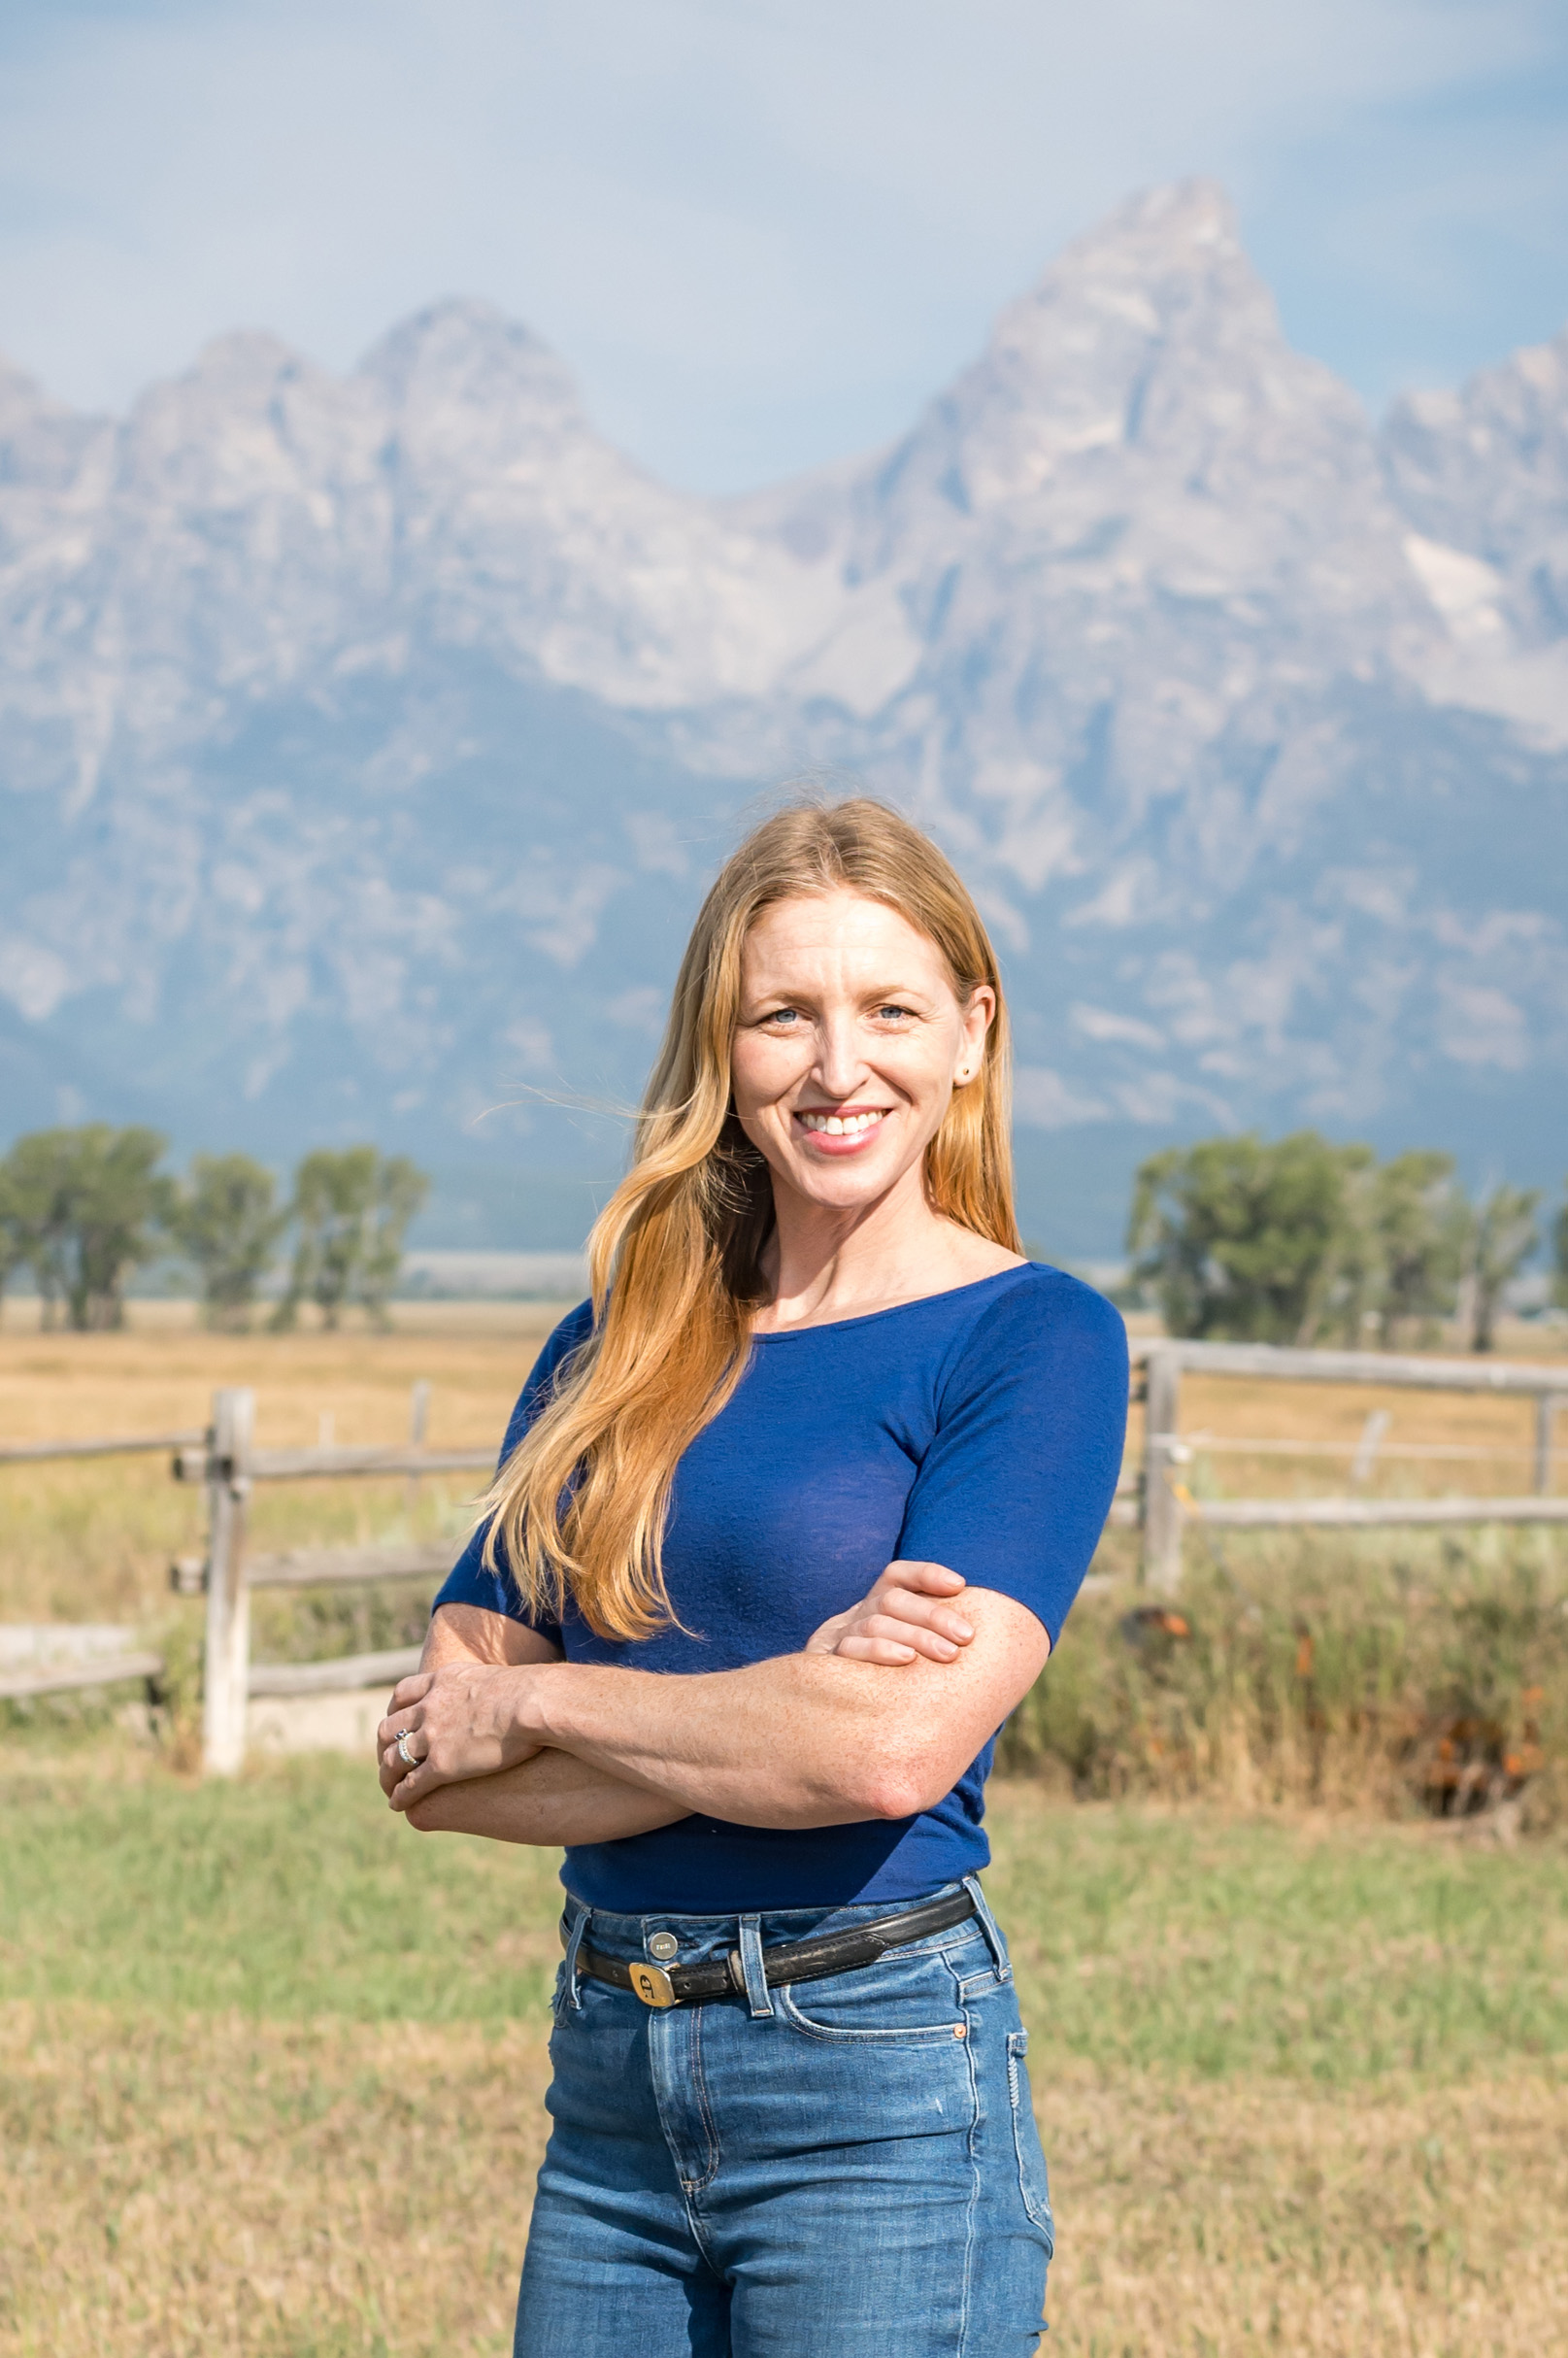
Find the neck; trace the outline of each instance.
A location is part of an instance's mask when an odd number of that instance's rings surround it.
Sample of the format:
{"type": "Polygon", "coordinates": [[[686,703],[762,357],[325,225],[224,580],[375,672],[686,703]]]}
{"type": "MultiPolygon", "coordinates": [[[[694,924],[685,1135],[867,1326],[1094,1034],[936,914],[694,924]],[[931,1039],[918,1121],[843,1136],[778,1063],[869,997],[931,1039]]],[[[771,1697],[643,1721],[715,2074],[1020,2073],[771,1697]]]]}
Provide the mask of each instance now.
{"type": "Polygon", "coordinates": [[[932,1208],[925,1195],[922,1172],[917,1166],[875,1203],[844,1211],[817,1204],[775,1183],[776,1230],[764,1256],[763,1270],[773,1296],[758,1324],[774,1327],[817,1323],[853,1315],[931,1292],[933,1273],[941,1286],[946,1263],[962,1233],[932,1208]]]}

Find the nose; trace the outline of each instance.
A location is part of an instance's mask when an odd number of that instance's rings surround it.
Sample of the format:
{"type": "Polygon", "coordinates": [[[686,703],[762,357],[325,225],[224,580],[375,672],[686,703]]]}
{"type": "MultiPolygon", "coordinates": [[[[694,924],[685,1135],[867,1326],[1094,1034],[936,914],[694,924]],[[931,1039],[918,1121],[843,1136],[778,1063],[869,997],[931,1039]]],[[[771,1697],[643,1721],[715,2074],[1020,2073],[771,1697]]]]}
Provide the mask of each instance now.
{"type": "Polygon", "coordinates": [[[867,1078],[867,1069],[859,1049],[853,1016],[848,1013],[841,1017],[825,1016],[819,1026],[817,1055],[812,1075],[825,1095],[840,1102],[851,1099],[867,1078]]]}

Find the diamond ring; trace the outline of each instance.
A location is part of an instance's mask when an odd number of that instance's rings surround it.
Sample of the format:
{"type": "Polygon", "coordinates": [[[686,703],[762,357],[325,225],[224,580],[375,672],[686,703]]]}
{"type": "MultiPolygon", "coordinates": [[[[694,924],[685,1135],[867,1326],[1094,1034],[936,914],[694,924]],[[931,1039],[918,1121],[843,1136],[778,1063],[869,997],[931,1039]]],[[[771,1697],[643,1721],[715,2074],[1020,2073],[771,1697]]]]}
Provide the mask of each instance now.
{"type": "Polygon", "coordinates": [[[407,1729],[401,1731],[395,1740],[398,1756],[406,1768],[413,1768],[419,1765],[418,1756],[414,1755],[408,1748],[411,1730],[407,1729]]]}

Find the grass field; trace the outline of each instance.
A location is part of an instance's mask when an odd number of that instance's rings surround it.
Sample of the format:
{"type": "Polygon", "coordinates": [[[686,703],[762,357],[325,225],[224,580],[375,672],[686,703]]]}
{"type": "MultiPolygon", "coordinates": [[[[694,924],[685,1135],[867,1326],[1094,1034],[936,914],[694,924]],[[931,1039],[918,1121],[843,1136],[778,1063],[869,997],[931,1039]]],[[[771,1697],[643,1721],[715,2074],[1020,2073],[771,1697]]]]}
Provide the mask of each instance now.
{"type": "MultiPolygon", "coordinates": [[[[503,2352],[543,2124],[547,1995],[555,1965],[553,1859],[451,1838],[421,1842],[388,1818],[366,1771],[336,1760],[279,1765],[226,1787],[183,1784],[136,1752],[12,1755],[0,1887],[0,2351],[52,2358],[177,2358],[217,2351],[310,2358],[503,2352]]],[[[1568,2301],[1568,1854],[1487,1849],[1439,1832],[1050,1805],[1034,1788],[998,1788],[991,1893],[1012,1933],[1059,2219],[1051,2346],[1070,2352],[1540,2353],[1555,2346],[1568,2301]]]]}
{"type": "MultiPolygon", "coordinates": [[[[1562,1545],[1421,1540],[1406,1547],[1239,1541],[1191,1565],[1192,1641],[1161,1658],[1129,1653],[1112,1596],[1080,1608],[1051,1703],[1024,1730],[1043,1776],[995,1788],[991,1894],[1012,1934],[1061,2232],[1048,2347],[1094,2358],[1151,2353],[1544,2353],[1562,2345],[1568,2295],[1568,1844],[1557,1830],[1505,1848],[1478,1824],[1388,1823],[1415,1789],[1389,1785],[1387,1731],[1468,1679],[1481,1707],[1562,1715],[1567,1627],[1562,1545]],[[1072,1802],[1066,1771],[1083,1755],[1080,1789],[1123,1791],[1122,1802],[1072,1802]],[[1173,1810],[1147,1794],[1211,1796],[1173,1810]]],[[[14,1712],[0,1729],[0,2357],[502,2358],[542,2134],[547,1997],[556,1959],[554,1858],[408,1833],[386,1815],[367,1769],[332,1758],[257,1767],[237,1784],[200,1786],[179,1770],[180,1746],[132,1740],[102,1703],[14,1712]]],[[[492,1443],[550,1314],[520,1304],[479,1314],[421,1308],[391,1335],[208,1338],[155,1306],[127,1333],[83,1338],[0,1330],[0,1438],[201,1425],[215,1382],[254,1383],[263,1442],[399,1439],[414,1378],[432,1379],[434,1443],[492,1443]]],[[[165,1563],[199,1544],[199,1500],[154,1460],[0,1470],[0,1620],[125,1619],[190,1652],[200,1608],[170,1603],[165,1563]]],[[[1527,1449],[1528,1414],[1516,1402],[1193,1386],[1183,1424],[1217,1434],[1353,1440],[1370,1406],[1390,1405],[1396,1438],[1527,1449]]],[[[402,1484],[279,1489],[257,1502],[258,1541],[395,1534],[412,1514],[402,1484]]],[[[328,1653],[417,1624],[420,1600],[397,1594],[265,1606],[257,1650],[328,1653]]],[[[1343,1487],[1344,1467],[1215,1454],[1204,1475],[1233,1490],[1343,1487]]],[[[1518,1470],[1406,1459],[1377,1478],[1433,1488],[1522,1488],[1518,1470]]],[[[461,1527],[464,1482],[423,1485],[412,1520],[426,1532],[461,1527]]],[[[1125,1564],[1129,1536],[1113,1533],[1102,1566],[1125,1564]]]]}

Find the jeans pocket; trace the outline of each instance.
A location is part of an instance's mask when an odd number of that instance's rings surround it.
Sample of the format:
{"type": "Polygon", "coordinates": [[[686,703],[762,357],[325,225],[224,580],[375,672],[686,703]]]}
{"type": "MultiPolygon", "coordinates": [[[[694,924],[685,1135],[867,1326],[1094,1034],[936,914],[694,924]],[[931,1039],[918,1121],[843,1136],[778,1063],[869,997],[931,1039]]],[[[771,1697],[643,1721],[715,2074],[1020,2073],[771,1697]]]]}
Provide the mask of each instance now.
{"type": "Polygon", "coordinates": [[[1029,2034],[1023,2029],[1009,2034],[1007,2041],[1007,2076],[1020,2194],[1028,2218],[1046,2236],[1049,2256],[1053,2249],[1054,2230],[1050,2199],[1048,2169],[1033,2111],[1031,2091],[1025,2059],[1029,2034]]]}
{"type": "Polygon", "coordinates": [[[811,1983],[777,1985],[772,1993],[776,2008],[792,2029],[814,2038],[864,2046],[952,2046],[968,2039],[968,2024],[958,2004],[954,1975],[938,1953],[917,1953],[903,1957],[889,1956],[873,1965],[811,1983]]]}

